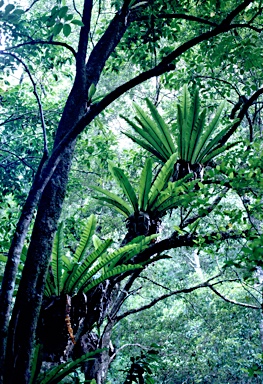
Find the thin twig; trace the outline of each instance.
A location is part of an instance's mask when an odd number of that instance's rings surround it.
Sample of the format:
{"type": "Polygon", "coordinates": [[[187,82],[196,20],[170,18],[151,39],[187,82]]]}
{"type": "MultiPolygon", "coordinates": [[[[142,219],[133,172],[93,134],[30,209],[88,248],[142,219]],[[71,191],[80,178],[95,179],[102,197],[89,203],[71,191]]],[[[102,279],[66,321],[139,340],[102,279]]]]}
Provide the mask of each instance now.
{"type": "Polygon", "coordinates": [[[35,169],[31,168],[33,167],[31,166],[24,160],[25,159],[19,156],[15,153],[11,151],[4,149],[0,148],[0,151],[8,153],[13,156],[19,159],[23,164],[29,168],[34,172],[35,172],[35,169]]]}

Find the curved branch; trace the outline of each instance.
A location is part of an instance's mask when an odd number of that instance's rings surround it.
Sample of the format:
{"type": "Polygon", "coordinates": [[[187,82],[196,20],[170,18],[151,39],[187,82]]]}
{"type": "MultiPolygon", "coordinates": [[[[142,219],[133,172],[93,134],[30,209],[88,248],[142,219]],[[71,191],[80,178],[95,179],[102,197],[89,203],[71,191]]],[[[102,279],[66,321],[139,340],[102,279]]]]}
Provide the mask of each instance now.
{"type": "MultiPolygon", "coordinates": [[[[228,282],[231,280],[222,280],[217,282],[211,283],[209,282],[221,275],[219,274],[204,282],[189,288],[185,288],[177,290],[175,290],[169,293],[160,296],[156,298],[149,303],[141,307],[129,310],[120,315],[116,317],[116,322],[117,322],[126,317],[132,314],[134,314],[143,311],[152,307],[160,301],[172,296],[184,293],[190,293],[198,289],[203,288],[209,288],[217,292],[217,290],[212,286],[226,282],[228,282]]],[[[233,300],[229,300],[227,298],[226,301],[227,301],[233,304],[244,306],[254,309],[261,309],[260,307],[254,306],[253,305],[240,303],[233,300]]],[[[225,300],[226,299],[222,296],[221,298],[225,300]]],[[[230,281],[236,281],[237,279],[233,280],[230,281]]]]}
{"type": "Polygon", "coordinates": [[[69,50],[73,55],[76,59],[76,52],[73,47],[72,47],[66,43],[55,41],[36,40],[32,40],[32,41],[25,42],[17,45],[15,46],[5,48],[5,51],[13,50],[27,45],[39,45],[37,44],[50,45],[61,46],[69,50]]]}
{"type": "Polygon", "coordinates": [[[213,285],[208,284],[207,286],[218,296],[225,301],[232,304],[248,308],[254,309],[261,310],[261,307],[256,306],[249,304],[247,304],[235,301],[227,298],[214,288],[213,285]]]}
{"type": "Polygon", "coordinates": [[[237,129],[246,115],[248,111],[248,110],[258,98],[259,96],[263,94],[263,87],[259,89],[244,103],[243,103],[242,107],[237,117],[239,120],[235,123],[234,123],[232,127],[228,132],[222,139],[219,143],[218,146],[219,147],[223,146],[230,137],[237,129]]]}
{"type": "Polygon", "coordinates": [[[225,187],[222,192],[218,195],[210,205],[206,208],[204,213],[195,215],[187,219],[185,218],[180,225],[180,229],[182,229],[193,223],[199,219],[199,218],[206,217],[209,213],[213,211],[213,210],[220,202],[226,195],[226,194],[229,189],[229,187],[225,187]]]}
{"type": "Polygon", "coordinates": [[[241,96],[241,95],[238,89],[235,85],[228,81],[224,79],[218,78],[212,76],[208,76],[198,75],[195,77],[198,78],[211,79],[218,82],[221,82],[228,85],[232,88],[234,89],[234,91],[239,95],[237,96],[241,96]]]}
{"type": "Polygon", "coordinates": [[[33,78],[29,69],[23,60],[22,60],[16,55],[12,53],[3,51],[0,51],[0,54],[4,55],[8,55],[12,57],[20,63],[24,68],[29,77],[30,80],[33,86],[33,94],[35,95],[37,102],[39,110],[41,123],[43,135],[44,147],[44,156],[48,156],[48,152],[47,137],[46,128],[44,118],[43,110],[40,98],[38,94],[36,84],[33,78]]]}

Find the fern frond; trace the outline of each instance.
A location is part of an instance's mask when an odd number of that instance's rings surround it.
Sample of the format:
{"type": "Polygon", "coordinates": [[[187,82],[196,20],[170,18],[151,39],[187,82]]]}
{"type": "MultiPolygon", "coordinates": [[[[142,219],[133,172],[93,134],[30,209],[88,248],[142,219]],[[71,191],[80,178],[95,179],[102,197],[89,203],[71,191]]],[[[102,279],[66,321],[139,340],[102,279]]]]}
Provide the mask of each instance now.
{"type": "Polygon", "coordinates": [[[160,193],[165,187],[174,170],[174,165],[176,162],[177,158],[177,154],[173,154],[169,159],[163,166],[159,172],[152,186],[151,187],[149,194],[148,205],[147,209],[150,209],[154,203],[154,202],[159,195],[160,193]]]}
{"type": "Polygon", "coordinates": [[[106,280],[114,276],[119,275],[126,272],[136,270],[144,268],[139,264],[131,265],[127,264],[129,265],[124,265],[118,266],[114,268],[110,271],[105,273],[100,277],[96,279],[85,288],[83,292],[86,294],[87,292],[101,283],[106,280]]]}
{"type": "Polygon", "coordinates": [[[73,260],[77,263],[82,261],[84,259],[89,246],[92,239],[92,237],[95,231],[96,225],[96,218],[94,214],[92,214],[88,219],[88,220],[83,232],[82,232],[79,244],[73,256],[73,260]]]}
{"type": "Polygon", "coordinates": [[[151,187],[152,177],[152,161],[151,159],[147,159],[145,163],[145,165],[142,171],[140,180],[139,189],[139,209],[143,211],[145,211],[147,205],[149,192],[151,187]]]}

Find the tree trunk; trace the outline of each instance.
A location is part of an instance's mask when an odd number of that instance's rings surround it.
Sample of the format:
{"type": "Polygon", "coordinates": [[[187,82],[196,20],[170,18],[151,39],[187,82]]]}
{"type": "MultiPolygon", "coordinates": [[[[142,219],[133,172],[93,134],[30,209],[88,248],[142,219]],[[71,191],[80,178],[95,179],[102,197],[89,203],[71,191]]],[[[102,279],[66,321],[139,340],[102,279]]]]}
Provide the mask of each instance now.
{"type": "Polygon", "coordinates": [[[9,333],[7,347],[5,384],[17,384],[28,383],[30,376],[30,361],[34,344],[34,340],[43,294],[52,246],[54,234],[57,228],[57,224],[59,219],[66,190],[69,169],[74,148],[74,143],[65,153],[57,169],[44,191],[39,206],[26,261],[23,272],[9,328],[9,333]],[[30,327],[24,326],[30,323],[30,327]]]}

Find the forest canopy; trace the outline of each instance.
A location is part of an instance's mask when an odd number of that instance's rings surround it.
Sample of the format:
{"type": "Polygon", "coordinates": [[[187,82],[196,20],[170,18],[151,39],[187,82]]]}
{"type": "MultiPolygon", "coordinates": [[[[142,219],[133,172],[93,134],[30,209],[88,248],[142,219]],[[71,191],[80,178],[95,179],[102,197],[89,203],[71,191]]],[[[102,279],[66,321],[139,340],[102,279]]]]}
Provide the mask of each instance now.
{"type": "Polygon", "coordinates": [[[126,383],[262,383],[263,328],[262,311],[262,188],[262,143],[263,73],[262,38],[263,6],[260,0],[229,1],[215,0],[111,0],[38,0],[8,3],[0,0],[0,198],[1,202],[0,231],[0,384],[84,383],[101,384],[126,383]]]}

